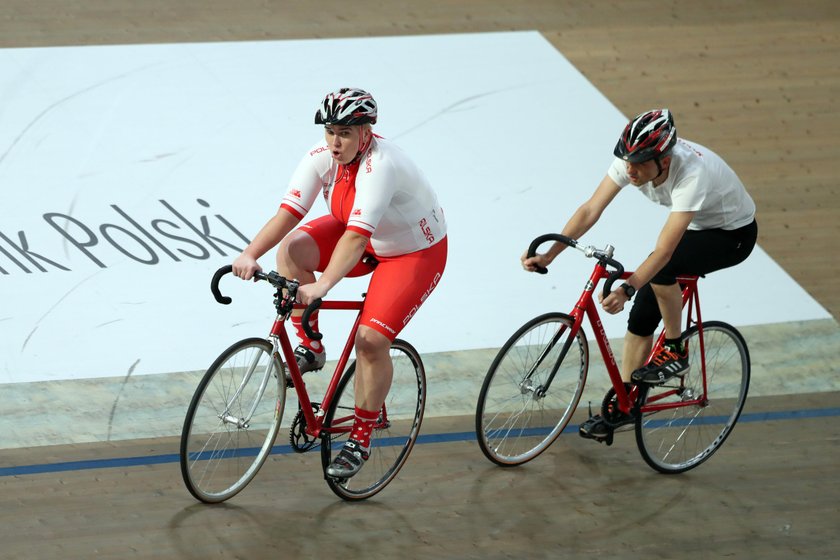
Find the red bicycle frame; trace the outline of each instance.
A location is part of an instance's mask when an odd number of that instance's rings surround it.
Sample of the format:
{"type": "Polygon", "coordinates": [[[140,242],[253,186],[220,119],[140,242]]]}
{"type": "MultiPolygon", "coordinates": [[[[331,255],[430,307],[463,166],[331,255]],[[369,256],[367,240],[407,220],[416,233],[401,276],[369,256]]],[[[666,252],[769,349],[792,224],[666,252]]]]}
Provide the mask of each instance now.
{"type": "MultiPolygon", "coordinates": [[[[693,275],[677,276],[677,281],[682,288],[682,303],[683,309],[687,308],[686,319],[686,331],[693,326],[697,328],[700,348],[698,353],[702,375],[702,394],[691,398],[682,398],[679,403],[670,402],[666,405],[657,405],[656,402],[682,391],[683,380],[680,378],[680,387],[654,395],[649,396],[646,402],[641,408],[641,412],[650,412],[686,406],[706,406],[708,399],[708,390],[706,372],[704,335],[698,287],[699,276],[693,275]]],[[[659,336],[648,360],[660,349],[664,339],[664,330],[659,336]]]]}
{"type": "MultiPolygon", "coordinates": [[[[303,381],[285,325],[287,317],[278,315],[273,324],[269,335],[277,339],[296,392],[305,421],[306,426],[305,433],[313,437],[319,437],[323,428],[324,411],[328,410],[337,390],[338,384],[348,362],[354,343],[355,336],[360,322],[363,300],[351,301],[341,300],[325,301],[321,302],[320,310],[354,310],[358,312],[333,374],[330,380],[317,414],[313,409],[312,403],[303,381]]],[[[353,415],[333,419],[333,424],[338,427],[330,428],[330,433],[341,433],[350,431],[350,426],[344,423],[353,419],[353,415]]],[[[377,426],[387,419],[383,418],[377,422],[377,426]]],[[[295,308],[303,308],[296,304],[295,308]]]]}
{"type": "MultiPolygon", "coordinates": [[[[626,390],[613,352],[599,315],[594,297],[595,290],[602,280],[609,278],[612,273],[599,261],[595,266],[579,298],[570,314],[574,320],[570,330],[569,340],[573,340],[580,330],[585,316],[593,328],[593,334],[603,358],[615,393],[619,408],[623,413],[628,414],[635,405],[639,390],[634,384],[630,390],[626,390]]],[[[699,296],[697,285],[699,276],[681,276],[676,279],[682,287],[682,308],[687,308],[686,329],[696,325],[699,331],[701,366],[703,373],[703,394],[696,398],[685,400],[678,404],[671,402],[666,405],[657,405],[656,402],[678,392],[682,388],[676,388],[650,397],[642,408],[642,412],[654,411],[679,406],[705,405],[707,390],[705,371],[705,356],[699,296]]],[[[650,360],[658,351],[663,343],[665,335],[664,330],[658,337],[646,362],[650,360]]],[[[627,279],[634,273],[623,272],[619,279],[627,279]]]]}

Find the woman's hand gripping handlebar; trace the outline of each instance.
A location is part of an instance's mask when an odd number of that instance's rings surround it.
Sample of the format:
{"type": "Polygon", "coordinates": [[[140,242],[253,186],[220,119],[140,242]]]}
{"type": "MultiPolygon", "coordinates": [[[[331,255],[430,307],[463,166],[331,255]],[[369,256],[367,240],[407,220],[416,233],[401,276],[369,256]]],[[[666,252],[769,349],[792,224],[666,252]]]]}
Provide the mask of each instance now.
{"type": "MultiPolygon", "coordinates": [[[[538,246],[548,241],[557,241],[565,244],[582,252],[588,257],[596,258],[598,261],[615,269],[608,277],[603,288],[603,295],[605,299],[612,291],[612,287],[615,281],[620,279],[624,273],[624,268],[621,263],[612,258],[614,247],[607,245],[605,249],[599,250],[592,246],[580,247],[578,241],[561,234],[550,233],[542,235],[534,239],[529,246],[527,253],[527,258],[535,257],[538,246]]],[[[537,266],[535,271],[541,274],[545,274],[549,271],[543,267],[537,266]]]]}
{"type": "MultiPolygon", "coordinates": [[[[276,272],[265,273],[261,271],[256,271],[253,277],[254,282],[261,280],[267,281],[278,290],[278,300],[285,289],[285,298],[291,305],[295,303],[299,285],[297,281],[284,278],[276,272]]],[[[215,272],[211,281],[211,292],[218,303],[227,305],[233,302],[231,298],[222,294],[219,288],[220,281],[223,276],[232,272],[232,265],[225,265],[215,272]]],[[[309,319],[312,313],[322,305],[322,299],[317,299],[305,308],[302,318],[302,326],[307,336],[313,340],[320,340],[323,334],[312,331],[309,325],[309,319]]],[[[278,312],[281,310],[278,304],[278,312]]],[[[283,304],[282,300],[279,304],[283,304]]]]}

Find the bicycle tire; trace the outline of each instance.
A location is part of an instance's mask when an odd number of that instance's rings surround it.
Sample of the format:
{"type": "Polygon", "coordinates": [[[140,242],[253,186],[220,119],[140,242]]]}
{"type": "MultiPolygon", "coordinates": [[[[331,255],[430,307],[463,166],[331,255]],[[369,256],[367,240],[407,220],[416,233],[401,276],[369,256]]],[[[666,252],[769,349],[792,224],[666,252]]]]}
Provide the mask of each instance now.
{"type": "MultiPolygon", "coordinates": [[[[384,489],[397,475],[405,463],[416,441],[423,420],[426,397],[426,382],[425,371],[419,353],[408,343],[397,338],[392,344],[390,352],[394,367],[393,380],[377,424],[372,433],[370,455],[362,469],[353,478],[338,480],[324,474],[328,486],[335,494],[347,501],[357,501],[367,499],[384,489]]],[[[340,381],[334,398],[325,417],[321,448],[324,471],[346,441],[353,423],[355,399],[352,381],[355,377],[355,361],[348,368],[340,381]]]]}
{"type": "Polygon", "coordinates": [[[688,347],[690,370],[681,380],[677,379],[662,386],[640,386],[639,402],[641,407],[635,426],[636,440],[640,453],[648,465],[661,473],[672,474],[684,472],[701,464],[719,449],[731,433],[741,413],[748,393],[750,378],[750,359],[747,345],[741,334],[731,325],[717,321],[703,322],[703,339],[705,351],[707,393],[703,396],[703,383],[698,326],[693,326],[682,335],[688,347]],[[673,406],[694,399],[699,399],[700,403],[690,406],[673,406]],[[652,411],[645,408],[654,405],[665,405],[664,410],[652,411]]]}
{"type": "Polygon", "coordinates": [[[266,339],[248,338],[233,344],[216,359],[204,375],[191,400],[183,425],[180,448],[180,463],[183,480],[190,493],[197,499],[206,503],[216,503],[224,501],[239,493],[255,476],[271,452],[280,426],[285,404],[286,390],[283,362],[273,353],[273,346],[266,339]],[[247,424],[243,423],[253,405],[254,412],[247,424]],[[245,375],[252,365],[254,370],[244,383],[245,375]],[[236,392],[241,384],[243,391],[236,392]],[[264,381],[265,387],[259,390],[264,381]]]}
{"type": "Polygon", "coordinates": [[[579,330],[566,355],[561,359],[561,350],[567,340],[574,319],[567,314],[554,312],[541,315],[527,322],[512,335],[500,350],[488,370],[479,393],[475,417],[477,441],[481,450],[488,459],[498,465],[508,467],[520,465],[537,457],[553,443],[566,427],[578,406],[586,381],[589,362],[588,344],[583,329],[579,330]],[[539,391],[556,365],[558,369],[547,394],[541,395],[539,391]]]}

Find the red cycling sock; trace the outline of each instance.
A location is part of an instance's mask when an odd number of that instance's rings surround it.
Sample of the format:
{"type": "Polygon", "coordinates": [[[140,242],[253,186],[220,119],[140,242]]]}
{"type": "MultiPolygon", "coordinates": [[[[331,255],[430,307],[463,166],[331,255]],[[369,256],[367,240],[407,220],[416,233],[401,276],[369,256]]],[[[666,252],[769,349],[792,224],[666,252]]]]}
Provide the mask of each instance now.
{"type": "MultiPolygon", "coordinates": [[[[315,353],[319,353],[323,351],[323,345],[318,341],[311,340],[305,333],[302,326],[302,315],[291,315],[291,321],[292,325],[295,330],[297,336],[300,340],[302,345],[315,353]]],[[[310,314],[309,325],[314,332],[318,332],[318,312],[317,310],[310,314]]]]}
{"type": "Polygon", "coordinates": [[[369,449],[371,442],[371,434],[375,424],[379,416],[379,410],[374,411],[370,411],[362,409],[357,406],[355,409],[355,420],[353,428],[351,432],[350,438],[358,442],[365,449],[369,449]]]}

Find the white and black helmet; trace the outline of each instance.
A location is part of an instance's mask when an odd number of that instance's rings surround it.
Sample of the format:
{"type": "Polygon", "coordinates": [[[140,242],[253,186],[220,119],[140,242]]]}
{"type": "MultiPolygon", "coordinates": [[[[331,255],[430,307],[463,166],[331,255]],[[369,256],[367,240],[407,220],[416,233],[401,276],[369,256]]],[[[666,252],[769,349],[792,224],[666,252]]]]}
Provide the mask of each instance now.
{"type": "Polygon", "coordinates": [[[315,124],[324,125],[342,125],[346,126],[368,124],[374,124],[377,119],[377,105],[370,93],[358,88],[342,88],[337,91],[327,94],[315,116],[315,124]]]}

